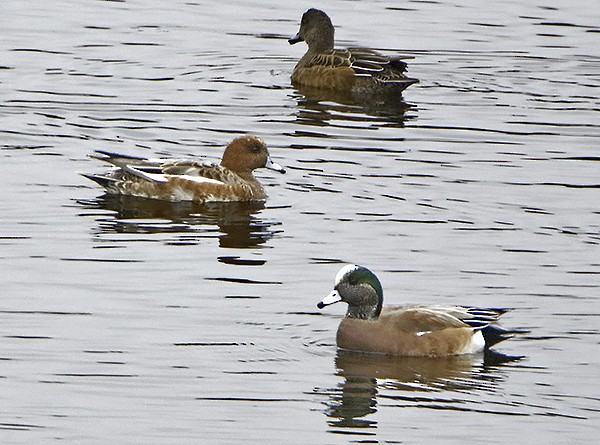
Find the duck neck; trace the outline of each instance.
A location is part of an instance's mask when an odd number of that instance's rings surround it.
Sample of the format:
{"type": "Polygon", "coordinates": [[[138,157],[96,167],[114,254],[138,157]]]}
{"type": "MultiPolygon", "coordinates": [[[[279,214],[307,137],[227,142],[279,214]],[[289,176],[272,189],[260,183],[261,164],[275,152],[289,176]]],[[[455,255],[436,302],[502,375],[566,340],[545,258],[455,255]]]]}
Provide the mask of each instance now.
{"type": "Polygon", "coordinates": [[[368,320],[374,320],[378,318],[381,312],[383,299],[371,286],[356,286],[356,285],[345,291],[345,293],[354,293],[354,297],[345,300],[348,301],[353,301],[353,304],[348,303],[347,317],[368,320]]]}
{"type": "Polygon", "coordinates": [[[349,306],[345,317],[360,319],[365,320],[374,320],[378,318],[379,314],[375,309],[375,307],[371,307],[367,308],[363,307],[349,306]]]}
{"type": "Polygon", "coordinates": [[[308,48],[309,46],[309,52],[314,53],[319,53],[328,51],[334,49],[334,28],[332,27],[329,29],[324,29],[316,38],[307,40],[308,48]]]}
{"type": "Polygon", "coordinates": [[[255,179],[254,175],[253,175],[252,171],[240,171],[236,172],[236,174],[243,179],[247,181],[254,181],[255,179]]]}

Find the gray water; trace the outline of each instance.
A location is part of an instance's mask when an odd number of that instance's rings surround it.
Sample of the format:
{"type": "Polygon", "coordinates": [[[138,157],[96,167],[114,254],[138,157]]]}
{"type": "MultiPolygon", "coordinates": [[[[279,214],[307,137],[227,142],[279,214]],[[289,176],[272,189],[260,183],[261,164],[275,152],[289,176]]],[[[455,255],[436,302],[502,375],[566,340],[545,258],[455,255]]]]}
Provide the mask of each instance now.
{"type": "Polygon", "coordinates": [[[4,1],[0,7],[0,159],[0,272],[2,288],[0,304],[0,442],[5,443],[322,443],[512,443],[590,443],[596,439],[599,425],[600,161],[600,11],[596,1],[423,2],[361,1],[284,2],[86,1],[4,1]],[[386,303],[460,304],[513,308],[503,319],[503,326],[531,331],[498,345],[497,351],[522,359],[496,363],[478,355],[432,360],[368,356],[336,352],[335,331],[345,309],[340,304],[319,312],[314,305],[331,290],[336,272],[347,261],[366,265],[381,277],[386,303]],[[216,161],[233,136],[249,132],[265,139],[275,160],[289,169],[285,176],[263,170],[257,174],[270,195],[267,203],[199,206],[110,197],[77,173],[102,171],[104,167],[86,156],[96,148],[146,156],[200,157],[216,161]],[[338,97],[315,97],[291,87],[288,76],[306,46],[286,43],[297,30],[301,14],[310,6],[319,6],[333,17],[338,45],[362,45],[409,57],[409,75],[421,81],[404,92],[405,105],[350,103],[338,97]]]}

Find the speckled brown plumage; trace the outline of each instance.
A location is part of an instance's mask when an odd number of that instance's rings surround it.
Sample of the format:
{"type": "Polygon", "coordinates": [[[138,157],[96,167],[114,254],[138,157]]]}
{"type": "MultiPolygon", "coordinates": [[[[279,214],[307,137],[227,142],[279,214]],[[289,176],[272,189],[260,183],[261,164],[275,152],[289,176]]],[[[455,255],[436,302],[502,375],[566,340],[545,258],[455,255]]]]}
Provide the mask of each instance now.
{"type": "Polygon", "coordinates": [[[346,49],[334,49],[334,28],[329,17],[322,11],[312,8],[303,14],[299,31],[297,35],[288,40],[291,45],[304,40],[308,46],[307,52],[299,61],[293,71],[291,79],[294,84],[320,88],[350,91],[358,93],[391,91],[400,92],[418,80],[405,76],[406,63],[397,58],[389,58],[369,49],[354,48],[346,49]]]}
{"type": "Polygon", "coordinates": [[[234,139],[225,150],[220,165],[192,160],[171,160],[163,159],[153,160],[102,151],[98,151],[93,157],[116,166],[113,170],[103,175],[83,175],[103,186],[108,193],[134,196],[175,202],[180,201],[206,202],[219,201],[257,201],[266,199],[266,193],[252,173],[255,169],[265,167],[284,173],[284,169],[270,160],[267,148],[262,140],[254,136],[245,136],[234,139]]]}

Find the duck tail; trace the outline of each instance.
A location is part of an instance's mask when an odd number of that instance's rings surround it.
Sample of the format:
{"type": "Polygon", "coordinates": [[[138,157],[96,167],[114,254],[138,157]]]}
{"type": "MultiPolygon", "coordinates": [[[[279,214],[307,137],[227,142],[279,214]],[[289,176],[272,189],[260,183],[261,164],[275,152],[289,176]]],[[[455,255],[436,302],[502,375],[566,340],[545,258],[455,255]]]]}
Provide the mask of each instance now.
{"type": "Polygon", "coordinates": [[[525,330],[519,330],[515,329],[511,330],[505,329],[495,324],[489,324],[481,329],[485,342],[485,348],[488,349],[496,344],[508,339],[512,338],[516,334],[523,334],[529,332],[525,330]]]}
{"type": "Polygon", "coordinates": [[[116,179],[107,176],[91,174],[81,173],[81,175],[97,183],[101,186],[106,189],[108,189],[118,181],[116,179]]]}
{"type": "Polygon", "coordinates": [[[384,83],[388,86],[393,86],[399,88],[403,90],[410,86],[411,85],[417,83],[419,83],[419,80],[414,78],[405,78],[401,79],[389,79],[384,81],[384,83]]]}
{"type": "Polygon", "coordinates": [[[399,58],[391,58],[389,62],[390,66],[391,66],[397,69],[401,72],[403,73],[406,71],[407,67],[407,63],[402,60],[399,58]]]}

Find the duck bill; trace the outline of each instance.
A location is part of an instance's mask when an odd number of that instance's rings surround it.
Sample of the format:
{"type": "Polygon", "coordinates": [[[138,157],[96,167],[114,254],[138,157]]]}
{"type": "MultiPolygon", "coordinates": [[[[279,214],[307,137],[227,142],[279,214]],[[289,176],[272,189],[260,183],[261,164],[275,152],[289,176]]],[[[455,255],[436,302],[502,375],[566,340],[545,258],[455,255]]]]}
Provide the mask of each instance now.
{"type": "Polygon", "coordinates": [[[266,163],[265,168],[276,171],[283,174],[287,172],[286,171],[283,167],[278,164],[273,162],[270,158],[268,158],[266,163]]]}
{"type": "Polygon", "coordinates": [[[342,299],[337,290],[333,290],[332,292],[316,305],[320,309],[324,308],[326,306],[342,301],[342,299]]]}
{"type": "Polygon", "coordinates": [[[304,41],[304,39],[298,34],[288,40],[289,44],[292,45],[296,43],[304,41]]]}

